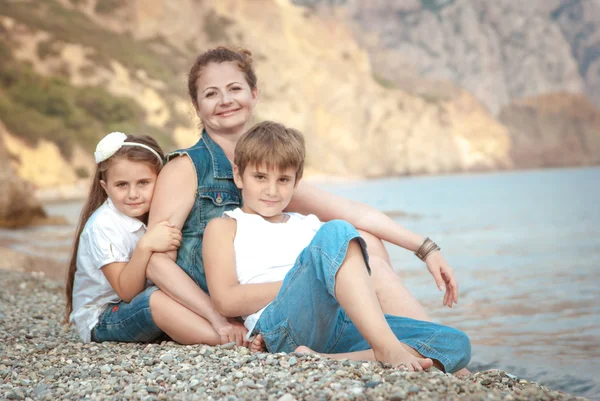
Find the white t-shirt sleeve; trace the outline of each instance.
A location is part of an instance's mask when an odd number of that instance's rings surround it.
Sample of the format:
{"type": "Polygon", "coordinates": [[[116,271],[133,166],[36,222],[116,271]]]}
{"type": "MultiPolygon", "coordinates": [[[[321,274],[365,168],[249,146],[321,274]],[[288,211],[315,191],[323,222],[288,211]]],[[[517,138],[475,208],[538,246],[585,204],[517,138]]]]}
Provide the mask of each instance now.
{"type": "Polygon", "coordinates": [[[303,217],[303,218],[307,226],[311,228],[315,233],[319,230],[324,223],[320,222],[320,221],[317,216],[313,214],[310,214],[303,217]]]}
{"type": "Polygon", "coordinates": [[[87,237],[91,259],[94,268],[99,269],[109,264],[117,262],[129,262],[130,256],[125,247],[125,242],[117,230],[108,227],[97,225],[93,225],[87,237]]]}

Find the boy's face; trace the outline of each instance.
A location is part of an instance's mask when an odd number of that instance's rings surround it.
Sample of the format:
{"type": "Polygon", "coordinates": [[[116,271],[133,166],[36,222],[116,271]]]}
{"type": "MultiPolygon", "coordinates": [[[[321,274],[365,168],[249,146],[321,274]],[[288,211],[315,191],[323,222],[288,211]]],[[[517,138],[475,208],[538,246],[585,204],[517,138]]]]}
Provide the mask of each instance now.
{"type": "Polygon", "coordinates": [[[296,169],[292,167],[284,170],[276,169],[269,170],[264,166],[248,165],[241,177],[237,166],[234,166],[234,179],[237,186],[242,191],[243,205],[242,210],[247,213],[252,214],[257,214],[269,221],[276,223],[282,222],[283,216],[283,211],[288,205],[298,184],[299,180],[296,180],[296,169]]]}

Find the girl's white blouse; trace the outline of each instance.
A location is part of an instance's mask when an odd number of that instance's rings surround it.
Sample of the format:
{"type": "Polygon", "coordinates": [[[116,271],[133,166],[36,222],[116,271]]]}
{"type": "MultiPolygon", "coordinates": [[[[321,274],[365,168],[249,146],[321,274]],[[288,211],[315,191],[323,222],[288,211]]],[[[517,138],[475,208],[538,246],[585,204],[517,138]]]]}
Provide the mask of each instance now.
{"type": "Polygon", "coordinates": [[[113,289],[101,270],[102,267],[115,262],[129,262],[139,240],[145,234],[146,226],[140,220],[127,216],[118,211],[110,199],[109,199],[95,211],[87,222],[81,235],[78,249],[76,270],[73,288],[73,310],[70,316],[70,322],[75,324],[78,334],[84,342],[90,342],[91,330],[96,326],[99,317],[108,304],[121,302],[121,300],[113,289]]]}

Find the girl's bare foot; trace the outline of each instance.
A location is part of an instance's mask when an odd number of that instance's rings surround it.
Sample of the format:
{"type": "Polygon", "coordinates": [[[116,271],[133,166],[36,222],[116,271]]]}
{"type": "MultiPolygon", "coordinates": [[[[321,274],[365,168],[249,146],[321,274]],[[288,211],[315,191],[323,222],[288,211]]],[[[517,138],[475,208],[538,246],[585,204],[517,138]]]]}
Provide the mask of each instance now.
{"type": "Polygon", "coordinates": [[[263,339],[261,335],[262,334],[258,334],[250,344],[250,351],[253,353],[262,352],[266,352],[266,347],[263,339]]]}

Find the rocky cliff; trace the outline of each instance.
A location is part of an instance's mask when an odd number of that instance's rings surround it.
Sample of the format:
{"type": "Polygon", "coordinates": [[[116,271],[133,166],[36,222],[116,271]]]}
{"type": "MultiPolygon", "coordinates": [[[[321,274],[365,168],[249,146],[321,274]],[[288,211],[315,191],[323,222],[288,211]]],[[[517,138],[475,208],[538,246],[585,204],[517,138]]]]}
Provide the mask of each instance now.
{"type": "MultiPolygon", "coordinates": [[[[38,200],[33,195],[33,189],[31,185],[22,179],[15,173],[7,162],[11,157],[5,148],[2,141],[0,141],[0,168],[0,207],[0,227],[6,227],[11,228],[23,226],[30,224],[36,220],[45,218],[46,214],[38,200]]],[[[0,124],[0,131],[4,128],[0,122],[0,124]]]]}
{"type": "Polygon", "coordinates": [[[376,73],[400,86],[410,85],[413,77],[419,75],[432,79],[448,80],[472,92],[496,114],[514,98],[528,97],[556,91],[584,94],[600,106],[600,2],[593,0],[494,0],[421,0],[399,1],[373,0],[293,0],[294,4],[302,5],[320,14],[335,15],[335,19],[353,22],[355,38],[370,51],[376,73]]]}
{"type": "MultiPolygon", "coordinates": [[[[376,176],[506,168],[513,166],[509,156],[510,138],[508,130],[493,118],[479,101],[467,92],[448,83],[447,92],[411,91],[391,87],[373,72],[369,57],[346,26],[310,13],[283,0],[197,2],[190,0],[133,0],[125,3],[100,0],[50,0],[33,7],[31,1],[21,0],[0,4],[0,34],[15,63],[28,63],[35,74],[48,78],[47,86],[58,76],[62,81],[61,92],[67,84],[73,87],[70,114],[63,124],[73,144],[66,148],[56,141],[61,156],[44,155],[46,165],[60,165],[59,156],[71,167],[71,177],[57,176],[68,169],[63,164],[55,173],[31,174],[26,177],[40,187],[75,181],[89,173],[90,164],[77,156],[80,148],[90,153],[93,142],[110,128],[141,129],[161,137],[168,148],[191,145],[198,135],[193,113],[185,96],[185,79],[188,66],[199,51],[219,43],[236,44],[253,50],[259,77],[260,97],[256,118],[278,120],[302,130],[307,136],[309,170],[334,175],[376,176]],[[96,128],[92,131],[82,124],[77,125],[86,134],[79,136],[70,123],[82,115],[88,115],[96,128]],[[106,112],[99,117],[95,105],[106,103],[106,112]],[[124,116],[114,111],[132,109],[124,116]],[[96,93],[91,101],[84,101],[92,92],[96,93]],[[133,125],[138,119],[143,125],[133,125]]],[[[49,131],[37,133],[38,139],[24,142],[20,147],[45,146],[54,139],[49,131]]],[[[12,124],[9,128],[12,138],[22,138],[22,125],[12,124]]],[[[16,169],[26,176],[30,162],[18,160],[16,169]]],[[[423,85],[435,88],[443,85],[423,80],[423,85]]],[[[10,148],[12,154],[24,153],[15,145],[10,148]]],[[[7,90],[17,100],[22,98],[7,90]]]]}
{"type": "Polygon", "coordinates": [[[600,164],[600,111],[584,96],[564,93],[552,93],[529,98],[520,99],[505,107],[501,112],[499,118],[509,127],[512,144],[510,154],[513,161],[519,166],[528,168],[533,167],[540,168],[544,167],[579,166],[600,164]]]}

